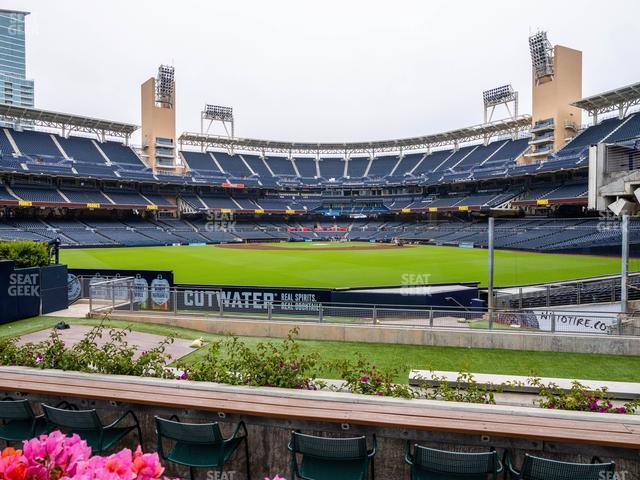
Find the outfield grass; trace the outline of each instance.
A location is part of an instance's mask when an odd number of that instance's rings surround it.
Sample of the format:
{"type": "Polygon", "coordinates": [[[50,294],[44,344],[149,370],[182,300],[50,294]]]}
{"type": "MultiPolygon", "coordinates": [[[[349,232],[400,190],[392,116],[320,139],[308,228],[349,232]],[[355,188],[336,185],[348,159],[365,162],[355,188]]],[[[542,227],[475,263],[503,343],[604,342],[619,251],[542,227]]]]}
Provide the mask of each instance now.
{"type": "MultiPolygon", "coordinates": [[[[303,353],[318,352],[324,362],[353,357],[357,351],[381,368],[393,368],[399,371],[396,381],[407,382],[409,369],[429,369],[445,371],[458,371],[465,369],[475,373],[487,373],[521,375],[533,374],[548,377],[619,381],[640,382],[640,356],[622,356],[610,355],[465,348],[347,342],[299,340],[303,353]]],[[[203,338],[209,342],[223,337],[197,331],[161,325],[109,320],[106,325],[123,328],[129,326],[132,330],[189,339],[203,338]]],[[[0,326],[0,337],[16,336],[51,327],[62,319],[54,317],[39,317],[0,326]]],[[[78,319],[64,319],[68,324],[97,325],[100,320],[78,319]]],[[[186,356],[184,361],[193,362],[205,355],[205,347],[186,356]]],[[[250,346],[269,339],[254,337],[242,337],[250,346]]],[[[337,378],[337,373],[328,368],[321,372],[323,378],[337,378]]]]}
{"type": "MultiPolygon", "coordinates": [[[[61,261],[72,267],[173,270],[176,282],[212,284],[325,287],[340,287],[471,281],[479,281],[483,286],[487,280],[487,250],[437,246],[422,246],[375,250],[345,250],[340,248],[343,244],[323,243],[322,249],[329,245],[332,249],[314,251],[318,244],[303,243],[293,244],[298,250],[264,250],[234,249],[204,246],[82,249],[70,249],[61,251],[61,261]]],[[[536,253],[498,250],[496,254],[495,285],[513,285],[572,279],[620,272],[620,260],[614,257],[536,253]]],[[[370,245],[353,242],[345,245],[370,245]]],[[[637,266],[634,261],[631,265],[632,271],[637,266]]]]}

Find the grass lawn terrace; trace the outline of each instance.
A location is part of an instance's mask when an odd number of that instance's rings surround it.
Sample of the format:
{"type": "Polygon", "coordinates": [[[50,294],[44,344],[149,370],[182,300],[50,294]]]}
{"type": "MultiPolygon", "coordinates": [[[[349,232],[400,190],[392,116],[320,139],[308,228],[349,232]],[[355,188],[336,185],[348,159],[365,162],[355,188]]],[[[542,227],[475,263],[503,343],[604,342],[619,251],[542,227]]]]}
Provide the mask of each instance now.
{"type": "MultiPolygon", "coordinates": [[[[409,369],[430,369],[444,371],[459,371],[465,369],[475,373],[486,373],[539,376],[577,379],[640,382],[640,356],[624,356],[595,354],[544,352],[409,345],[307,340],[298,340],[302,353],[319,352],[324,362],[353,357],[357,351],[381,368],[391,368],[399,370],[395,381],[407,383],[409,369]]],[[[65,319],[45,316],[6,324],[0,326],[0,339],[52,328],[61,319],[72,325],[98,325],[101,320],[81,319],[65,319]]],[[[197,331],[161,325],[108,320],[105,325],[121,328],[128,327],[135,331],[186,339],[203,338],[207,341],[212,341],[223,337],[197,331]]],[[[206,347],[194,351],[184,358],[187,362],[195,362],[206,353],[206,347]]],[[[252,347],[259,341],[281,341],[277,339],[252,337],[241,338],[252,347]]],[[[328,368],[320,372],[323,378],[337,378],[337,373],[328,368]]]]}

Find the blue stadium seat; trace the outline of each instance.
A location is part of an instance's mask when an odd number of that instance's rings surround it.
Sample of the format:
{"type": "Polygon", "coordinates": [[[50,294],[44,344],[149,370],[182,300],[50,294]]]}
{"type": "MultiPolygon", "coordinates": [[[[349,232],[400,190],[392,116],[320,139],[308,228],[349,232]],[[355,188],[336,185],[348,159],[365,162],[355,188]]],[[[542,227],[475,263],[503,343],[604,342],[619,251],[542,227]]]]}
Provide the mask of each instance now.
{"type": "Polygon", "coordinates": [[[309,179],[315,178],[317,176],[316,163],[315,158],[303,157],[295,157],[294,160],[301,177],[309,179]]]}
{"type": "Polygon", "coordinates": [[[330,157],[328,158],[321,158],[319,162],[320,174],[324,179],[341,179],[344,175],[345,162],[343,158],[334,158],[330,157]]]}
{"type": "Polygon", "coordinates": [[[77,161],[104,165],[107,162],[97,149],[91,139],[86,138],[69,136],[68,138],[61,137],[57,137],[58,141],[63,149],[69,157],[77,161]]]}
{"type": "Polygon", "coordinates": [[[129,165],[139,167],[146,167],[146,166],[134,151],[129,147],[120,142],[112,141],[108,141],[99,144],[100,148],[107,156],[112,163],[123,165],[129,165]]]}
{"type": "Polygon", "coordinates": [[[238,155],[231,156],[225,152],[212,152],[212,154],[226,173],[236,178],[243,178],[250,177],[252,174],[244,162],[242,158],[238,155]]]}
{"type": "Polygon", "coordinates": [[[287,176],[297,176],[292,163],[288,158],[271,156],[273,157],[265,157],[264,161],[266,162],[271,169],[275,175],[280,176],[282,175],[287,176]]]}
{"type": "Polygon", "coordinates": [[[347,176],[351,178],[360,178],[364,177],[368,166],[370,161],[370,157],[351,157],[348,162],[348,167],[347,176]]]}
{"type": "Polygon", "coordinates": [[[63,157],[62,153],[55,144],[49,133],[37,131],[23,130],[25,131],[10,130],[10,133],[19,149],[21,154],[26,155],[41,155],[55,157],[63,157]]]}

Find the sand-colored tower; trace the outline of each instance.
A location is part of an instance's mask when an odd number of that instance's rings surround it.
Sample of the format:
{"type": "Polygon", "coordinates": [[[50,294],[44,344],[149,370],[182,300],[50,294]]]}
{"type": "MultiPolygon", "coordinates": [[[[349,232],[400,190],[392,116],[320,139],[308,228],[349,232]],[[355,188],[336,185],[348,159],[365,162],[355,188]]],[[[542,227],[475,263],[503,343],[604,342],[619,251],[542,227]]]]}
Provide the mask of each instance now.
{"type": "Polygon", "coordinates": [[[180,173],[182,167],[177,163],[176,140],[176,113],[174,67],[161,65],[158,70],[157,76],[149,79],[141,85],[141,116],[142,138],[142,153],[154,172],[180,173]]]}
{"type": "Polygon", "coordinates": [[[532,127],[531,152],[526,156],[531,160],[540,160],[563,147],[576,133],[581,124],[581,110],[570,104],[582,98],[582,52],[577,50],[557,45],[552,47],[546,37],[546,32],[539,32],[529,38],[532,61],[532,127]]]}

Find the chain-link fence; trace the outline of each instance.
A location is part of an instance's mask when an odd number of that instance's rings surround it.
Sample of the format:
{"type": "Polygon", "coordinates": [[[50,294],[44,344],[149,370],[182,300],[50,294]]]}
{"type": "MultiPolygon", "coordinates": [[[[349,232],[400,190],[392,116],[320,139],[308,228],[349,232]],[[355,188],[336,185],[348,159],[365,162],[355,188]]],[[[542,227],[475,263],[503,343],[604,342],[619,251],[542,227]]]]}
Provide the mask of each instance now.
{"type": "Polygon", "coordinates": [[[94,280],[88,287],[91,314],[102,314],[109,312],[130,312],[138,314],[167,314],[208,318],[250,319],[278,321],[357,324],[368,324],[374,326],[395,326],[412,328],[481,329],[515,331],[548,332],[561,334],[626,335],[640,335],[640,318],[613,311],[563,310],[553,309],[546,306],[520,309],[496,309],[492,316],[482,309],[424,307],[334,303],[322,303],[314,301],[292,303],[275,301],[269,299],[255,300],[231,298],[218,289],[206,289],[197,291],[172,288],[165,283],[147,286],[136,285],[132,277],[94,280]]]}

